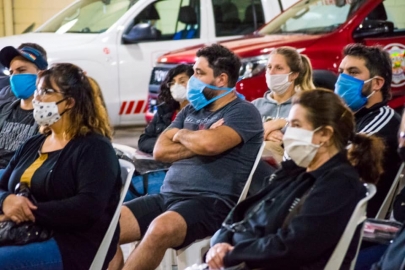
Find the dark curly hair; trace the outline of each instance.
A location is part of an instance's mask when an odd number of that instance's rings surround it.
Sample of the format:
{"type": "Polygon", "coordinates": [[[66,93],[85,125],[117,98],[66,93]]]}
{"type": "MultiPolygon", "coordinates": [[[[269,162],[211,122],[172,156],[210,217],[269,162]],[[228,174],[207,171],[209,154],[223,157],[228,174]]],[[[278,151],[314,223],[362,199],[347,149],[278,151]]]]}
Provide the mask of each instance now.
{"type": "Polygon", "coordinates": [[[169,83],[173,80],[173,78],[180,74],[185,73],[188,77],[192,76],[194,72],[192,66],[190,65],[184,64],[180,64],[175,67],[171,69],[170,69],[165,78],[160,86],[160,92],[158,96],[158,104],[164,103],[171,107],[174,111],[180,108],[180,103],[173,99],[173,98],[171,94],[170,89],[167,85],[169,83]]]}
{"type": "Polygon", "coordinates": [[[228,74],[228,87],[232,88],[235,86],[237,81],[238,81],[241,64],[240,58],[227,48],[221,45],[217,44],[213,44],[210,46],[204,47],[198,50],[196,54],[197,57],[205,57],[209,63],[209,67],[213,69],[214,76],[216,77],[223,73],[228,74]]]}
{"type": "Polygon", "coordinates": [[[381,76],[385,80],[384,84],[381,89],[382,96],[385,101],[391,99],[391,92],[390,90],[392,78],[392,62],[390,57],[387,51],[383,50],[382,46],[366,46],[362,44],[357,43],[349,44],[343,49],[343,56],[352,56],[360,58],[365,60],[365,65],[370,73],[370,78],[377,76],[381,76]]]}
{"type": "MultiPolygon", "coordinates": [[[[53,84],[59,87],[68,104],[74,99],[74,106],[66,112],[70,121],[70,125],[65,132],[66,136],[71,139],[80,136],[84,136],[90,132],[95,132],[105,136],[111,140],[112,138],[112,133],[106,109],[103,105],[99,90],[95,88],[94,80],[89,80],[81,68],[73,64],[67,63],[57,63],[50,68],[39,73],[37,82],[43,79],[42,86],[45,88],[52,88],[53,84]]],[[[40,131],[44,134],[49,135],[51,131],[48,127],[41,127],[40,131]]]]}

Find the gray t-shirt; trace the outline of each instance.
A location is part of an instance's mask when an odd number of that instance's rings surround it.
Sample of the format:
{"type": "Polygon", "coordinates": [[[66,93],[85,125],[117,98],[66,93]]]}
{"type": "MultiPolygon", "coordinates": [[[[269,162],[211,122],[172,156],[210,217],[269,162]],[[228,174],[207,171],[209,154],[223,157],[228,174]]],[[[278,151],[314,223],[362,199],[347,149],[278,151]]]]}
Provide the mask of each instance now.
{"type": "Polygon", "coordinates": [[[252,101],[252,103],[259,111],[262,117],[263,122],[264,122],[270,118],[271,119],[278,119],[280,118],[287,119],[292,106],[292,98],[291,98],[286,101],[282,103],[279,103],[270,96],[271,91],[267,91],[269,92],[266,92],[263,98],[259,98],[255,100],[252,101]]]}
{"type": "Polygon", "coordinates": [[[8,164],[15,152],[26,140],[35,135],[38,134],[38,127],[35,123],[35,120],[33,116],[33,110],[24,110],[18,105],[11,113],[3,124],[0,129],[0,169],[4,169],[8,164]]]}
{"type": "Polygon", "coordinates": [[[238,98],[222,108],[214,112],[208,110],[204,108],[197,111],[190,105],[186,106],[177,116],[169,128],[175,128],[193,130],[209,129],[210,126],[222,118],[224,119],[224,124],[237,132],[242,139],[241,143],[233,148],[215,156],[204,156],[198,155],[191,158],[180,160],[173,163],[168,172],[164,181],[161,191],[163,193],[169,193],[195,196],[196,194],[205,196],[209,196],[219,198],[229,203],[234,204],[241,193],[257,155],[259,149],[263,141],[263,127],[260,115],[258,111],[251,103],[238,98]]]}

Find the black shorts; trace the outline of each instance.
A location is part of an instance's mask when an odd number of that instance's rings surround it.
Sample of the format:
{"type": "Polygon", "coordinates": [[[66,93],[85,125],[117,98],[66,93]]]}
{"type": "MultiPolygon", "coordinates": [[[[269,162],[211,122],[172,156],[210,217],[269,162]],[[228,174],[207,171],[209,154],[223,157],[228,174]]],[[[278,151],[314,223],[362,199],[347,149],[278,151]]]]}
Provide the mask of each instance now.
{"type": "Polygon", "coordinates": [[[211,236],[218,230],[231,209],[226,203],[219,199],[208,197],[199,196],[187,197],[181,195],[165,194],[154,194],[152,195],[144,196],[125,203],[124,205],[129,208],[136,218],[140,226],[141,236],[144,236],[151,222],[158,216],[166,211],[172,211],[176,212],[182,216],[186,222],[187,226],[187,231],[185,239],[182,245],[178,247],[173,247],[176,249],[180,249],[187,246],[196,240],[211,236]]]}

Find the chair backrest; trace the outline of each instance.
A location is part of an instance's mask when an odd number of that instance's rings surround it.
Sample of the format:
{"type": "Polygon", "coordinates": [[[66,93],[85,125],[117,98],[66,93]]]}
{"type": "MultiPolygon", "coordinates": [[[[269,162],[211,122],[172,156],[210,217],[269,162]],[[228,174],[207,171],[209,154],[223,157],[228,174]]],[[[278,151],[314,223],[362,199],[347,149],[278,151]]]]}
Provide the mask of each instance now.
{"type": "Polygon", "coordinates": [[[404,171],[405,166],[404,165],[405,163],[402,163],[394,180],[388,193],[387,194],[385,199],[378,212],[376,216],[376,219],[385,219],[389,210],[391,209],[392,204],[395,197],[401,189],[401,186],[403,186],[403,183],[400,183],[405,180],[404,177],[405,172],[404,171]]]}
{"type": "Polygon", "coordinates": [[[118,222],[120,214],[121,206],[135,170],[135,168],[133,164],[127,161],[121,159],[119,160],[121,171],[121,177],[123,185],[121,189],[120,195],[120,199],[113,217],[106,233],[91,265],[90,270],[101,270],[103,266],[107,252],[110,246],[112,238],[116,229],[118,222]]]}
{"type": "MultiPolygon", "coordinates": [[[[366,197],[359,201],[339,241],[326,266],[324,269],[327,270],[337,270],[341,268],[341,265],[357,228],[359,224],[363,223],[366,218],[366,214],[367,202],[375,195],[376,191],[376,187],[372,184],[364,184],[367,189],[366,197]]],[[[355,258],[353,260],[351,267],[353,270],[357,256],[358,250],[360,246],[361,241],[359,240],[358,246],[355,258]]],[[[363,231],[361,228],[361,233],[363,231]]]]}
{"type": "Polygon", "coordinates": [[[136,149],[132,147],[125,145],[113,143],[112,145],[114,149],[118,149],[119,150],[124,154],[130,158],[132,159],[135,158],[136,149]]]}
{"type": "Polygon", "coordinates": [[[250,187],[251,181],[252,183],[253,176],[255,172],[262,155],[265,146],[265,142],[263,142],[257,154],[256,159],[253,165],[250,173],[246,183],[242,192],[239,198],[238,203],[239,203],[245,199],[248,193],[250,187]]]}
{"type": "Polygon", "coordinates": [[[185,28],[182,30],[176,33],[175,34],[173,38],[174,40],[185,39],[191,39],[197,36],[197,30],[195,27],[198,23],[197,19],[197,15],[193,7],[189,6],[184,6],[180,8],[179,13],[178,19],[181,23],[185,24],[185,28]]]}
{"type": "Polygon", "coordinates": [[[247,24],[253,24],[254,22],[254,15],[253,11],[255,10],[256,16],[257,25],[260,26],[265,23],[265,19],[262,5],[260,4],[252,4],[248,6],[247,6],[245,10],[245,16],[244,23],[247,24]]]}

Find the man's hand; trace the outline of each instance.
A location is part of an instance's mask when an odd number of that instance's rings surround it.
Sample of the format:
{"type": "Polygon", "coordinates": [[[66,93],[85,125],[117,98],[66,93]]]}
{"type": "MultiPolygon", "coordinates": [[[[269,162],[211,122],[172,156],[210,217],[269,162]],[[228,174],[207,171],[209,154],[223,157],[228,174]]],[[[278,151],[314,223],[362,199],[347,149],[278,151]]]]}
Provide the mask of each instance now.
{"type": "Polygon", "coordinates": [[[274,119],[276,120],[271,120],[266,122],[263,124],[264,130],[264,138],[267,138],[271,132],[277,130],[281,130],[287,123],[288,122],[284,119],[274,119]]]}
{"type": "Polygon", "coordinates": [[[210,129],[193,131],[185,129],[180,130],[174,135],[173,140],[174,142],[178,142],[194,153],[198,155],[209,156],[214,156],[222,153],[236,146],[242,142],[242,139],[238,133],[229,126],[224,125],[224,121],[220,120],[214,123],[215,127],[210,129]]]}
{"type": "Polygon", "coordinates": [[[159,137],[155,145],[153,155],[155,160],[172,163],[178,160],[189,158],[196,154],[190,150],[179,142],[174,139],[174,136],[183,129],[171,128],[173,129],[168,129],[163,132],[159,137]]]}
{"type": "Polygon", "coordinates": [[[10,218],[10,219],[18,224],[18,223],[26,221],[31,221],[35,222],[35,218],[32,212],[32,210],[34,210],[38,208],[34,205],[33,205],[31,201],[25,197],[12,194],[12,195],[7,196],[3,203],[3,212],[6,217],[10,218]]]}
{"type": "Polygon", "coordinates": [[[278,143],[281,145],[282,144],[283,134],[280,130],[275,130],[271,132],[270,133],[265,139],[266,141],[270,141],[278,143]]]}
{"type": "Polygon", "coordinates": [[[209,269],[221,269],[221,267],[224,267],[223,259],[226,254],[234,248],[234,247],[227,243],[219,243],[210,248],[210,249],[207,254],[206,261],[209,267],[209,269]]]}
{"type": "Polygon", "coordinates": [[[216,122],[215,123],[211,125],[209,129],[214,129],[219,127],[223,125],[224,123],[224,119],[222,118],[216,122]]]}

